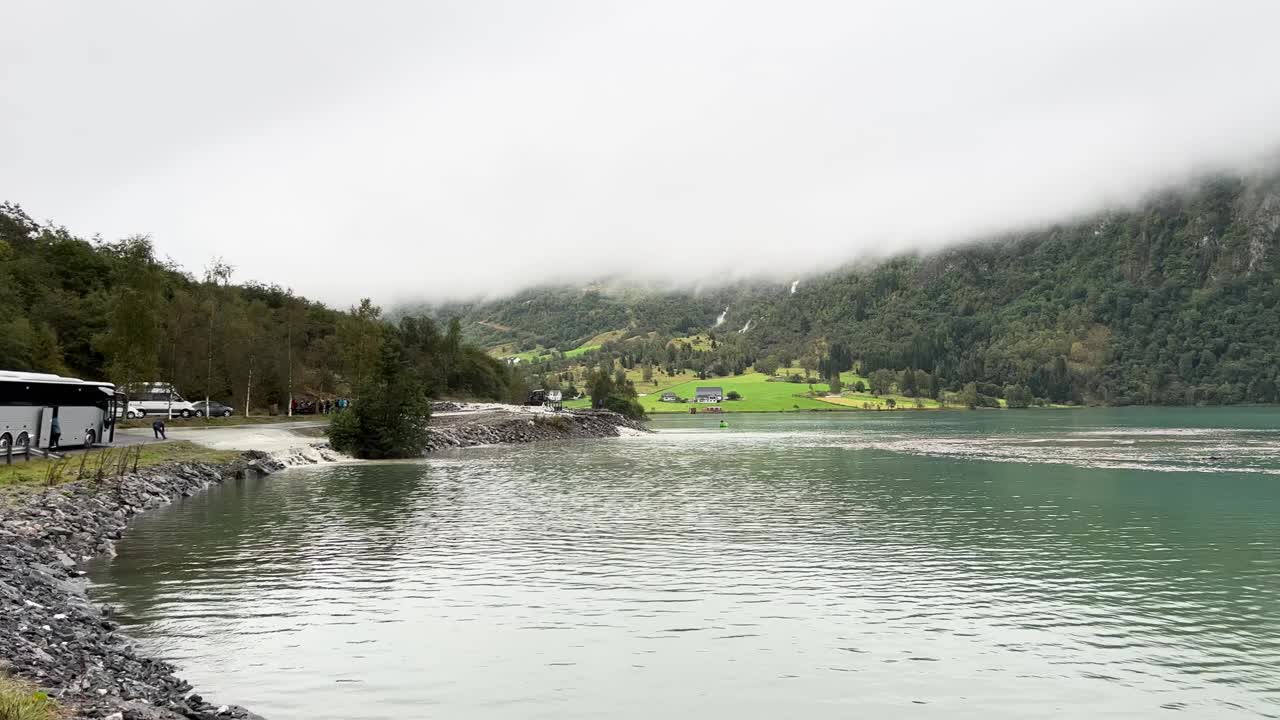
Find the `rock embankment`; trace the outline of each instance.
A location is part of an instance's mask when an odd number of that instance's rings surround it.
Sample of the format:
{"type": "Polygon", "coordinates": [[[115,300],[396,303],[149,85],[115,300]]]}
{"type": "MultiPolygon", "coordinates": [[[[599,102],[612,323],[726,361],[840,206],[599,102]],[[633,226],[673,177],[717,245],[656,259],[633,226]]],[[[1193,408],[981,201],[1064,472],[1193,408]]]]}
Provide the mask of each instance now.
{"type": "Polygon", "coordinates": [[[424,454],[446,449],[499,444],[523,443],[552,440],[602,438],[617,437],[623,434],[647,431],[640,422],[609,411],[587,410],[552,412],[480,412],[472,414],[464,413],[447,418],[433,418],[428,434],[424,454]]]}
{"type": "Polygon", "coordinates": [[[339,460],[341,456],[319,446],[276,455],[250,453],[228,467],[193,463],[154,468],[101,481],[74,483],[0,499],[0,671],[37,684],[70,711],[70,717],[148,720],[258,718],[241,707],[211,704],[193,692],[191,686],[175,675],[175,666],[143,655],[118,629],[109,608],[95,606],[87,596],[81,566],[97,555],[110,554],[132,516],[231,479],[264,475],[289,466],[339,460]]]}

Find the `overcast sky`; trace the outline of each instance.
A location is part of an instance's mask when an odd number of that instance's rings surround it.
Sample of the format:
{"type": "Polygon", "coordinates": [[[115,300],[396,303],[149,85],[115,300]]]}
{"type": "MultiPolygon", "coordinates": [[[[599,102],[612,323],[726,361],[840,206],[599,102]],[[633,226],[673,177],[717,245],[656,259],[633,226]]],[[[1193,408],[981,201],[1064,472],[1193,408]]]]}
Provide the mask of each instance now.
{"type": "Polygon", "coordinates": [[[939,245],[1132,201],[1143,193],[1208,169],[1254,169],[1280,142],[1280,3],[1273,0],[985,2],[527,2],[132,2],[7,0],[0,56],[0,196],[87,237],[150,233],[162,252],[196,272],[218,255],[238,268],[235,279],[273,281],[339,305],[369,295],[379,302],[490,293],[550,279],[576,281],[629,269],[644,278],[702,281],[765,271],[783,277],[869,255],[939,245]]]}

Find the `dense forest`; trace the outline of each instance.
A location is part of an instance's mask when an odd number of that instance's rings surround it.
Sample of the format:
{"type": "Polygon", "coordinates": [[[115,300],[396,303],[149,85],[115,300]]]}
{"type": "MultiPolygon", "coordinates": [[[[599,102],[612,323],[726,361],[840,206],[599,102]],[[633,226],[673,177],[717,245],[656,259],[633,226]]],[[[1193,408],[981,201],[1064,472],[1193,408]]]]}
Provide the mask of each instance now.
{"type": "Polygon", "coordinates": [[[703,376],[732,375],[749,368],[803,367],[825,377],[851,367],[868,376],[887,369],[922,393],[967,392],[1059,403],[1140,404],[1276,403],[1280,346],[1280,177],[1260,178],[1212,178],[1192,190],[1165,193],[1132,210],[1106,212],[1084,220],[957,247],[939,253],[899,257],[872,267],[848,268],[792,283],[756,283],[700,291],[646,292],[632,288],[538,288],[502,301],[442,306],[430,310],[439,316],[461,315],[469,339],[509,351],[544,348],[533,371],[554,379],[570,365],[645,367],[671,372],[689,368],[703,376]],[[567,357],[563,353],[608,330],[619,330],[617,339],[567,357]]]}
{"type": "Polygon", "coordinates": [[[159,259],[150,239],[142,235],[113,242],[75,238],[62,228],[36,223],[17,205],[0,204],[0,369],[56,373],[122,384],[147,381],[172,382],[189,400],[207,396],[242,410],[247,406],[258,412],[281,411],[292,397],[319,399],[358,395],[362,386],[379,381],[379,367],[391,358],[412,372],[413,387],[432,397],[508,400],[522,396],[523,385],[506,364],[463,342],[460,325],[408,315],[391,324],[368,299],[346,311],[335,310],[274,285],[232,283],[235,268],[216,260],[197,278],[159,259]]]}

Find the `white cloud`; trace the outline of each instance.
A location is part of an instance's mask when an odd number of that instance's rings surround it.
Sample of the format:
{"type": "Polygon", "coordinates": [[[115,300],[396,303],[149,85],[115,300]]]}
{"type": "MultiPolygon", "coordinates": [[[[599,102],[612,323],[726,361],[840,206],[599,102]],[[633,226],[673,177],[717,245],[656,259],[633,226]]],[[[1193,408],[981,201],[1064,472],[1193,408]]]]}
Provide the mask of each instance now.
{"type": "Polygon", "coordinates": [[[1142,193],[1210,168],[1251,169],[1280,142],[1280,87],[1270,75],[1280,64],[1280,5],[1264,0],[1016,3],[487,2],[375,4],[291,3],[49,3],[30,0],[6,11],[14,29],[0,48],[0,135],[8,140],[0,170],[0,196],[85,235],[151,232],[161,250],[195,270],[218,254],[239,267],[238,278],[274,281],[340,304],[367,294],[380,301],[487,293],[549,279],[576,280],[631,271],[646,279],[701,281],[734,274],[795,274],[857,257],[929,247],[1134,200],[1142,193]]]}

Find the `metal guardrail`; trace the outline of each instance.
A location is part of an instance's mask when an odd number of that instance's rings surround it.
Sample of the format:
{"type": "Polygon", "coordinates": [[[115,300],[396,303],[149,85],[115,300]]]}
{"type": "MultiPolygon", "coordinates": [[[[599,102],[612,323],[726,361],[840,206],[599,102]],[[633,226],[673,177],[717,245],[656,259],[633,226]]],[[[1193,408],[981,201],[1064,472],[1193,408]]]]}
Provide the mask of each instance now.
{"type": "Polygon", "coordinates": [[[15,449],[14,445],[10,444],[6,449],[4,455],[6,465],[11,465],[15,455],[21,456],[24,461],[29,461],[32,456],[58,460],[64,459],[65,455],[29,446],[23,446],[22,449],[15,449]]]}

